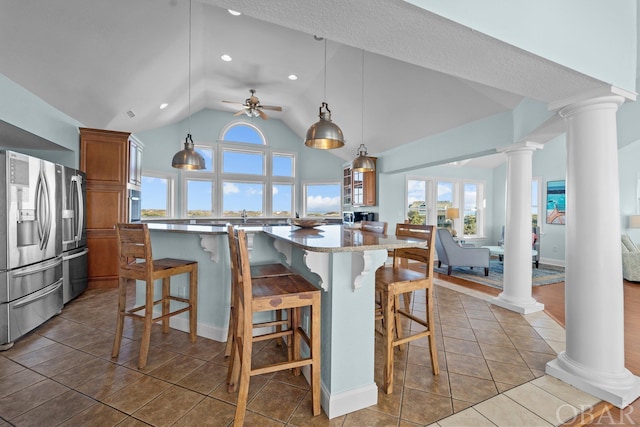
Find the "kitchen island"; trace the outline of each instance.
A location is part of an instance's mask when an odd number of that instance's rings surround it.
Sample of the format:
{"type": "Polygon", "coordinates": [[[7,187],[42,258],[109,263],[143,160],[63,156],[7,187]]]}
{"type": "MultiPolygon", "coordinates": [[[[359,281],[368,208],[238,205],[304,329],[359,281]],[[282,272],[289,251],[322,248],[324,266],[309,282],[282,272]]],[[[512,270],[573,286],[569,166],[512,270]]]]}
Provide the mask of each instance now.
{"type": "MultiPolygon", "coordinates": [[[[375,322],[374,317],[375,270],[386,261],[388,249],[417,246],[425,243],[418,240],[404,239],[348,228],[341,225],[327,225],[302,229],[295,226],[246,226],[249,239],[251,263],[282,261],[322,289],[322,406],[328,416],[332,418],[377,404],[377,387],[374,381],[375,322]]],[[[199,261],[198,331],[200,335],[224,342],[228,324],[230,293],[230,271],[226,232],[223,226],[168,224],[149,224],[154,256],[188,257],[199,261]]],[[[186,319],[178,318],[174,327],[186,330],[186,319]]],[[[177,281],[178,290],[187,285],[177,281]]]]}

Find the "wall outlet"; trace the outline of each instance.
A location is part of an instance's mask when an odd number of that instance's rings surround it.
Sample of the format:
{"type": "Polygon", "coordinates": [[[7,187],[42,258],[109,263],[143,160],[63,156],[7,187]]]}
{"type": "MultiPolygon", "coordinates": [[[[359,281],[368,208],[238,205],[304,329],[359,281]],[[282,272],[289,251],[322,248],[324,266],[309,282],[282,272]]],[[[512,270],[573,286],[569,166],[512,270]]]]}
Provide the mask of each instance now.
{"type": "Polygon", "coordinates": [[[184,298],[186,298],[186,287],[184,286],[180,286],[178,290],[178,293],[179,297],[184,298]]]}

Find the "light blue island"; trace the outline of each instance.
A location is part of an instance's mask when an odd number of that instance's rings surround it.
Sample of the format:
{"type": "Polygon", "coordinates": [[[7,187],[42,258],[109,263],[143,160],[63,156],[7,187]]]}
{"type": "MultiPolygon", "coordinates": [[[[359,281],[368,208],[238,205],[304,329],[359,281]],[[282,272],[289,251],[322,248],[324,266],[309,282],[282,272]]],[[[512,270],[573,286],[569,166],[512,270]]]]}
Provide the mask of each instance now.
{"type": "MultiPolygon", "coordinates": [[[[341,225],[326,225],[309,229],[303,229],[293,226],[242,227],[248,231],[251,263],[283,262],[324,290],[322,297],[322,406],[328,417],[332,418],[377,404],[377,387],[374,381],[374,310],[375,270],[386,261],[388,249],[423,245],[423,241],[397,238],[345,227],[341,225]]],[[[198,335],[219,341],[226,341],[230,303],[230,273],[228,247],[225,227],[212,225],[163,224],[149,223],[154,257],[172,257],[193,259],[199,261],[198,288],[198,335]]],[[[182,330],[188,330],[187,320],[179,317],[170,326],[182,330]]],[[[186,292],[187,282],[177,278],[172,286],[180,292],[186,292]]]]}

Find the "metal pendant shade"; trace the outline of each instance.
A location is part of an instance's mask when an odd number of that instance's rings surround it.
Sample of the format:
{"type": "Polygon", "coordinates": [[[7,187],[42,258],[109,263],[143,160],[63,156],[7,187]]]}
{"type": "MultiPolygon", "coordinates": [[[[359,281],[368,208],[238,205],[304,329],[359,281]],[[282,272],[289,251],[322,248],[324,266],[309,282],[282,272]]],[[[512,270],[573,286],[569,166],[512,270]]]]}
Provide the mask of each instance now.
{"type": "MultiPolygon", "coordinates": [[[[336,124],[331,121],[331,113],[327,103],[323,101],[319,109],[319,121],[315,123],[308,129],[304,143],[308,147],[316,149],[334,149],[343,147],[345,143],[342,131],[336,124]]],[[[326,100],[326,66],[327,62],[326,57],[326,39],[324,39],[324,95],[326,100]]],[[[318,40],[322,40],[322,38],[314,37],[318,40]]]]}
{"type": "Polygon", "coordinates": [[[192,170],[200,170],[205,168],[205,160],[199,153],[195,151],[191,134],[188,134],[184,143],[184,149],[178,152],[173,156],[172,163],[172,167],[181,169],[192,170]]]}
{"type": "Polygon", "coordinates": [[[365,145],[361,144],[358,150],[358,157],[356,157],[352,163],[352,171],[361,172],[368,172],[375,171],[375,165],[374,160],[367,156],[367,151],[365,145]]]}
{"type": "Polygon", "coordinates": [[[173,156],[172,163],[172,167],[180,169],[191,170],[201,170],[205,168],[205,162],[203,157],[195,151],[192,137],[190,133],[191,123],[191,112],[190,108],[191,100],[191,14],[192,1],[190,0],[189,3],[189,57],[188,92],[188,107],[189,131],[185,139],[184,145],[184,149],[178,152],[173,156]]]}
{"type": "Polygon", "coordinates": [[[320,120],[312,125],[308,130],[306,134],[305,145],[311,148],[320,149],[334,149],[344,146],[344,139],[342,131],[336,124],[331,121],[331,113],[326,102],[323,102],[319,110],[319,116],[320,120]]]}

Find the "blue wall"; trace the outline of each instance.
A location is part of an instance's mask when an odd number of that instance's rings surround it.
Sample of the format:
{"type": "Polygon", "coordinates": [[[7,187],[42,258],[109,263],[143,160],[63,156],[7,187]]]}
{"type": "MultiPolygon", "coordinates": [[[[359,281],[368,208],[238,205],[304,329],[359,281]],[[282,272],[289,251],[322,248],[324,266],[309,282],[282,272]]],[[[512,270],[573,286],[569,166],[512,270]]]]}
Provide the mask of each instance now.
{"type": "MultiPolygon", "coordinates": [[[[196,144],[203,142],[216,144],[223,129],[231,122],[235,120],[248,121],[259,128],[265,136],[268,146],[274,149],[278,149],[297,152],[296,179],[298,186],[298,194],[296,194],[296,210],[302,211],[302,182],[326,180],[341,182],[342,178],[342,159],[335,156],[329,151],[312,149],[305,146],[302,140],[289,129],[282,121],[274,119],[265,120],[259,119],[236,119],[232,113],[213,110],[203,110],[191,116],[190,132],[196,144]]],[[[135,136],[144,144],[143,163],[143,171],[169,172],[180,176],[181,172],[171,167],[171,161],[174,154],[183,148],[184,139],[189,129],[189,120],[186,119],[175,124],[144,132],[136,133],[135,136]]],[[[176,201],[180,204],[182,184],[178,184],[176,201]]],[[[177,206],[178,212],[182,206],[177,206]]]]}

